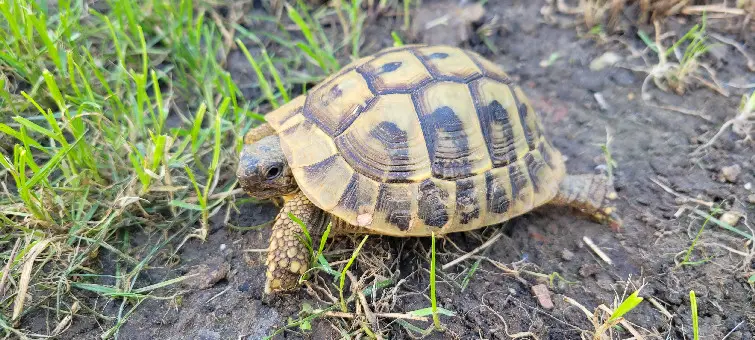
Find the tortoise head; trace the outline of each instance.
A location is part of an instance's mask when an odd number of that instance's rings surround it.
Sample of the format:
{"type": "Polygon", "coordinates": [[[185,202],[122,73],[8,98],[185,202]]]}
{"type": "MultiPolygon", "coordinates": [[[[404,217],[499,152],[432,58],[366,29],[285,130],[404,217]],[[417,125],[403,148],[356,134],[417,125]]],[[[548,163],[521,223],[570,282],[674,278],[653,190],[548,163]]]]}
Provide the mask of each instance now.
{"type": "Polygon", "coordinates": [[[283,152],[280,145],[279,136],[273,135],[261,139],[253,143],[245,144],[240,154],[239,164],[237,170],[237,177],[243,190],[247,192],[250,196],[260,199],[266,199],[291,194],[297,191],[297,186],[294,177],[283,152]]]}

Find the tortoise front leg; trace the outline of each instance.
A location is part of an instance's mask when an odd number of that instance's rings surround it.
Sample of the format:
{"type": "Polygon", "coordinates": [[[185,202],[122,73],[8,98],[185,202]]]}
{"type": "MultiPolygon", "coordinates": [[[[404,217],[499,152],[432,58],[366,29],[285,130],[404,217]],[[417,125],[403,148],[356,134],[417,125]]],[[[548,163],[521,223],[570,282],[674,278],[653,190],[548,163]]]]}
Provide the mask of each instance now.
{"type": "Polygon", "coordinates": [[[622,221],[618,214],[613,202],[618,197],[614,189],[612,181],[606,175],[583,174],[578,175],[567,175],[560,185],[558,193],[551,203],[555,205],[567,206],[575,208],[587,214],[599,222],[610,225],[615,230],[621,227],[622,221]]]}
{"type": "Polygon", "coordinates": [[[267,123],[264,123],[260,125],[250,129],[244,136],[244,144],[252,144],[260,140],[265,137],[275,134],[275,130],[267,123]]]}
{"type": "Polygon", "coordinates": [[[302,221],[305,225],[313,241],[318,240],[324,231],[324,227],[327,222],[327,214],[309,201],[305,195],[300,192],[295,195],[286,199],[283,207],[276,218],[270,238],[266,264],[267,268],[265,290],[265,294],[291,290],[297,287],[299,277],[308,270],[312,254],[303,242],[306,238],[300,225],[290,218],[288,214],[290,213],[302,221]]]}

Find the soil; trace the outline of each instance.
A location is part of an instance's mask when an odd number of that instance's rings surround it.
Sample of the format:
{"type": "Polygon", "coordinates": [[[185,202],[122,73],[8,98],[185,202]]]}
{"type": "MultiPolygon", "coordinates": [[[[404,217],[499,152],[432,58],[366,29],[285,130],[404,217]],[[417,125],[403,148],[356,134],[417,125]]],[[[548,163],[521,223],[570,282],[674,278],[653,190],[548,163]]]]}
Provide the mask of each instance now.
{"type": "MultiPolygon", "coordinates": [[[[755,335],[755,290],[746,281],[753,271],[751,242],[709,222],[690,255],[691,264],[679,266],[705,220],[688,209],[677,215],[682,202],[653,181],[685,195],[720,205],[724,210],[737,209],[753,220],[755,208],[746,198],[754,192],[745,183],[755,183],[755,145],[737,142],[742,137],[727,132],[699,158],[689,154],[735,114],[743,91],[732,87],[728,98],[704,86],[692,87],[682,96],[661,91],[650,84],[648,91],[657,103],[705,112],[711,120],[643,104],[640,90],[646,74],[615,66],[595,72],[588,67],[591,61],[608,51],[627,53],[624,44],[581,37],[573,26],[545,22],[540,12],[546,1],[488,0],[484,21],[496,17],[500,25],[489,38],[499,51],[496,55],[475,35],[464,45],[499,63],[523,88],[540,113],[553,143],[566,156],[569,173],[594,173],[605,165],[601,147],[611,135],[610,151],[619,168],[614,169],[624,227],[617,232],[569,210],[547,206],[500,225],[476,231],[449,235],[437,243],[439,266],[475,249],[501,229],[504,235],[484,253],[485,257],[463,291],[460,286],[475,259],[470,259],[438,273],[438,306],[453,311],[455,316],[440,316],[446,331],[430,333],[429,339],[503,339],[528,333],[540,339],[578,339],[596,328],[581,310],[563,299],[569,297],[593,312],[600,303],[615,309],[616,302],[641,286],[642,303],[624,317],[647,339],[692,339],[689,291],[696,291],[701,339],[720,339],[733,330],[727,339],[752,339],[755,335]],[[532,285],[547,283],[554,308],[544,309],[532,292],[532,285]],[[733,183],[719,180],[721,168],[737,164],[742,170],[733,183]],[[584,242],[588,236],[613,262],[606,264],[584,242]],[[494,266],[496,262],[521,271],[517,277],[494,266]],[[556,53],[558,58],[545,68],[540,64],[556,53]],[[555,276],[552,281],[523,271],[555,276]],[[651,298],[664,308],[671,318],[650,302],[651,298]],[[599,92],[607,107],[595,100],[599,92]],[[728,251],[725,246],[751,257],[728,251]]],[[[144,301],[120,329],[120,339],[261,339],[300,317],[304,305],[324,309],[325,290],[338,297],[331,277],[320,272],[310,285],[330,288],[303,288],[292,294],[272,298],[264,296],[264,253],[245,250],[266,248],[270,228],[236,232],[217,218],[207,242],[189,241],[178,254],[180,261],[174,268],[148,270],[140,283],[145,285],[192,272],[207,274],[207,279],[181,285],[179,298],[144,301]]],[[[372,312],[404,313],[429,307],[429,238],[406,239],[370,236],[351,270],[366,286],[388,278],[393,283],[368,298],[372,312]]],[[[275,339],[345,339],[338,329],[356,331],[360,325],[348,318],[320,317],[312,320],[310,330],[293,327],[279,334],[275,339]]],[[[723,58],[708,57],[718,69],[717,78],[739,84],[755,83],[755,74],[747,70],[746,61],[735,49],[725,45],[718,52],[723,58]]],[[[402,18],[383,17],[367,26],[364,55],[390,45],[390,31],[400,29],[402,18]]],[[[247,203],[228,222],[245,228],[273,219],[278,208],[271,203],[247,203]]],[[[337,238],[327,245],[330,262],[348,258],[362,236],[337,238]]],[[[97,338],[106,326],[81,317],[64,336],[68,338],[97,338]]],[[[384,338],[405,339],[412,336],[396,319],[378,318],[376,328],[384,338]]],[[[629,25],[617,35],[640,51],[644,46],[635,31],[653,32],[651,25],[629,25]]],[[[232,52],[230,68],[249,68],[245,60],[232,52]]],[[[631,338],[624,326],[612,328],[612,338],[631,338]]],[[[741,39],[736,33],[711,21],[712,30],[741,39]]],[[[98,312],[116,316],[119,304],[100,307],[98,312]]],[[[432,326],[432,321],[406,320],[422,330],[432,326]]],[[[666,27],[681,33],[690,23],[666,27]]],[[[176,291],[173,287],[160,294],[165,297],[176,291]]],[[[748,230],[740,220],[737,229],[748,230]]]]}

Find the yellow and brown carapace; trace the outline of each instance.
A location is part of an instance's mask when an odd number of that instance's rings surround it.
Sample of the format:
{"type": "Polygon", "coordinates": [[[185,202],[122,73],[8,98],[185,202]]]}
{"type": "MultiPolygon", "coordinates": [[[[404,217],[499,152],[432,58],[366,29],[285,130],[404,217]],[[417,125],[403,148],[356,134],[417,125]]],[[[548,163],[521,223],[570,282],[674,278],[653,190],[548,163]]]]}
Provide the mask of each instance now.
{"type": "MultiPolygon", "coordinates": [[[[248,136],[238,173],[242,187],[252,195],[260,191],[269,196],[276,184],[295,182],[295,189],[289,188],[279,194],[301,204],[303,195],[314,208],[324,211],[344,231],[400,236],[429,236],[469,230],[503,222],[549,202],[574,206],[605,222],[615,223],[619,220],[610,202],[616,195],[610,182],[581,177],[575,182],[567,175],[563,158],[545,136],[541,121],[523,92],[500,67],[475,52],[450,46],[409,45],[387,49],[353,62],[320,83],[305,96],[300,96],[266,115],[267,126],[249,132],[263,135],[248,136]],[[292,182],[270,176],[270,163],[283,163],[283,169],[272,173],[291,173],[292,182]],[[267,149],[274,157],[263,155],[265,145],[273,145],[267,149]],[[589,185],[601,182],[602,188],[589,185]]],[[[282,263],[279,255],[272,255],[271,265],[282,263]]],[[[269,290],[276,290],[282,280],[277,280],[269,290]]]]}

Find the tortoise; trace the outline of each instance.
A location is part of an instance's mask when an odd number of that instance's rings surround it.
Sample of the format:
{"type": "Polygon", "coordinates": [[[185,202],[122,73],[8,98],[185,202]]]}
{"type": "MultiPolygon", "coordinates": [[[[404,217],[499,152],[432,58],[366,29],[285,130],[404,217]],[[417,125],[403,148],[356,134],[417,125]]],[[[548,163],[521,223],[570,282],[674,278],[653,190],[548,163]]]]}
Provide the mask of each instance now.
{"type": "Polygon", "coordinates": [[[311,255],[302,241],[303,229],[288,216],[293,214],[305,224],[312,239],[319,239],[330,221],[332,235],[348,233],[367,233],[402,237],[442,235],[498,224],[546,204],[574,207],[601,223],[617,228],[622,225],[613,202],[617,197],[611,178],[603,174],[567,174],[563,157],[545,136],[541,121],[523,92],[500,67],[473,51],[452,46],[419,44],[388,48],[353,62],[313,87],[309,93],[295,98],[265,115],[265,123],[246,132],[237,170],[240,185],[247,194],[258,199],[283,198],[283,205],[274,222],[268,247],[265,294],[288,291],[298,287],[298,278],[307,270],[311,255]]]}

